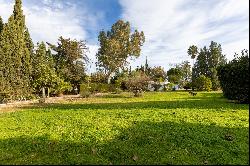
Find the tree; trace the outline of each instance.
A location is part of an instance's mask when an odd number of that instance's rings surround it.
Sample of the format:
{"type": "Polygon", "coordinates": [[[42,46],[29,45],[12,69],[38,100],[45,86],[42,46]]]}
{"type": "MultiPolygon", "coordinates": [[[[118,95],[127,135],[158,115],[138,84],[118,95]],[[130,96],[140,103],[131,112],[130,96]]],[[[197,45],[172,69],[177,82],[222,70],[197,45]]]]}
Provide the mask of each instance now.
{"type": "Polygon", "coordinates": [[[217,70],[218,66],[226,64],[226,60],[225,55],[222,54],[222,50],[221,45],[215,42],[211,41],[211,43],[209,47],[209,53],[210,53],[208,57],[208,74],[207,76],[211,79],[212,83],[212,89],[214,90],[218,90],[220,86],[217,74],[217,70]]]}
{"type": "Polygon", "coordinates": [[[66,82],[70,82],[74,87],[80,87],[80,84],[83,82],[86,75],[85,72],[85,66],[88,61],[88,57],[87,57],[86,53],[88,49],[85,41],[80,41],[68,39],[63,39],[65,38],[61,37],[58,40],[58,46],[52,45],[54,44],[47,43],[50,47],[52,49],[58,53],[54,54],[53,53],[54,62],[55,60],[56,71],[59,75],[60,77],[64,78],[66,82]]]}
{"type": "Polygon", "coordinates": [[[25,17],[22,10],[22,4],[21,0],[16,0],[15,2],[13,14],[10,17],[7,24],[4,25],[1,34],[0,47],[1,53],[0,57],[1,61],[1,75],[5,89],[3,89],[10,94],[12,98],[17,98],[22,99],[31,93],[30,85],[31,77],[30,78],[31,72],[31,52],[27,47],[25,38],[25,34],[28,33],[25,24],[25,17]]]}
{"type": "Polygon", "coordinates": [[[181,75],[180,86],[183,87],[188,83],[191,81],[192,74],[191,70],[191,66],[188,61],[185,61],[183,62],[179,65],[177,66],[180,70],[181,71],[181,75]]]}
{"type": "Polygon", "coordinates": [[[203,48],[201,48],[199,53],[197,57],[196,63],[194,64],[192,76],[193,77],[192,80],[196,79],[197,78],[201,75],[208,75],[208,68],[207,59],[208,59],[207,57],[209,53],[208,54],[208,50],[206,46],[203,48]]]}
{"type": "MultiPolygon", "coordinates": [[[[198,47],[194,45],[190,46],[187,52],[190,57],[191,55],[191,59],[193,59],[193,61],[196,57],[198,53],[198,47]]],[[[193,62],[193,64],[194,64],[194,63],[193,62]]]]}
{"type": "Polygon", "coordinates": [[[195,84],[195,88],[196,86],[197,90],[199,90],[203,91],[203,90],[207,91],[211,91],[212,85],[211,79],[203,75],[201,75],[196,79],[195,84]]]}
{"type": "Polygon", "coordinates": [[[217,90],[220,87],[218,78],[217,73],[217,67],[226,63],[226,60],[225,55],[222,54],[222,50],[221,45],[215,42],[211,41],[209,48],[208,48],[205,46],[201,49],[200,50],[195,64],[193,68],[192,79],[194,82],[199,76],[203,75],[211,79],[212,83],[212,88],[213,90],[217,90]]]}
{"type": "Polygon", "coordinates": [[[151,79],[156,82],[161,82],[165,81],[165,80],[167,76],[167,74],[161,66],[156,66],[150,69],[150,73],[148,74],[151,79]]]}
{"type": "Polygon", "coordinates": [[[45,43],[43,41],[40,45],[38,42],[37,47],[38,47],[35,54],[33,62],[33,83],[32,81],[33,86],[36,90],[38,93],[44,88],[50,88],[55,87],[56,84],[59,78],[57,76],[55,70],[52,65],[53,64],[53,60],[49,52],[51,51],[48,51],[47,53],[45,43]]]}
{"type": "Polygon", "coordinates": [[[181,70],[177,67],[176,68],[172,68],[167,71],[168,81],[172,83],[177,84],[180,82],[182,75],[182,74],[181,70]]]}
{"type": "Polygon", "coordinates": [[[124,69],[124,68],[128,63],[128,58],[130,57],[134,57],[136,58],[140,56],[141,48],[141,47],[145,41],[144,33],[143,32],[139,32],[136,30],[131,35],[131,30],[129,22],[125,22],[121,20],[118,20],[112,27],[110,31],[104,32],[106,31],[101,31],[99,34],[98,39],[100,43],[100,47],[97,54],[96,53],[97,61],[97,65],[99,68],[103,68],[105,72],[107,75],[108,81],[112,73],[113,73],[120,69],[124,69]]]}
{"type": "Polygon", "coordinates": [[[94,83],[105,83],[106,81],[106,75],[103,73],[105,72],[99,71],[96,72],[91,74],[91,82],[94,83]]]}
{"type": "Polygon", "coordinates": [[[0,35],[1,33],[1,32],[3,29],[4,24],[1,16],[0,17],[0,35]]]}
{"type": "Polygon", "coordinates": [[[137,97],[141,96],[143,91],[147,90],[148,86],[148,81],[150,80],[148,76],[142,72],[140,71],[133,71],[131,74],[131,76],[126,78],[125,83],[125,85],[129,91],[133,92],[135,97],[137,97]]]}
{"type": "Polygon", "coordinates": [[[232,100],[236,100],[241,103],[248,103],[249,105],[249,57],[248,50],[242,50],[241,55],[235,54],[235,58],[227,64],[219,66],[218,69],[218,77],[225,97],[232,100]]]}

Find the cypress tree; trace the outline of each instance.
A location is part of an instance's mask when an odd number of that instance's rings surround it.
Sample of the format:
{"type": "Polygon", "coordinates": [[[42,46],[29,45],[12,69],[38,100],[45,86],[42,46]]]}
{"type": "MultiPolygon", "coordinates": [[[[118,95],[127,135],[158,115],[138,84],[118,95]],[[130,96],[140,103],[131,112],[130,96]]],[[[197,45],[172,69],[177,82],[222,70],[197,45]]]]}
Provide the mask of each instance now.
{"type": "Polygon", "coordinates": [[[6,81],[4,82],[5,90],[13,97],[20,97],[27,96],[31,92],[30,88],[31,62],[32,45],[33,45],[29,35],[29,33],[25,25],[25,17],[22,10],[22,0],[16,0],[15,2],[13,14],[10,17],[7,24],[3,28],[1,35],[0,47],[3,53],[0,58],[3,60],[0,62],[4,64],[0,68],[3,79],[6,81]]]}
{"type": "Polygon", "coordinates": [[[1,32],[3,29],[4,24],[2,19],[0,15],[0,35],[1,33],[1,32]]]}

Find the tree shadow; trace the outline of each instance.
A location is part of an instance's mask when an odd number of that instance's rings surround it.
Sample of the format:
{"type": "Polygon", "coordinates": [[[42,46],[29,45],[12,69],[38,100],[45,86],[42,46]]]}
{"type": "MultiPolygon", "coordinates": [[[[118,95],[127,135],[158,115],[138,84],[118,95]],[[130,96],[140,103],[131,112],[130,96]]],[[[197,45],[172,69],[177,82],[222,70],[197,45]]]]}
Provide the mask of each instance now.
{"type": "Polygon", "coordinates": [[[122,94],[105,94],[107,95],[97,96],[97,98],[131,98],[134,96],[130,95],[131,96],[126,95],[126,96],[122,94]]]}
{"type": "Polygon", "coordinates": [[[86,103],[80,104],[82,103],[74,103],[70,104],[66,103],[55,103],[39,104],[35,104],[31,106],[22,107],[22,108],[29,109],[35,109],[40,107],[43,108],[67,110],[71,109],[76,110],[92,109],[107,110],[120,109],[120,110],[124,109],[128,110],[135,109],[186,109],[215,109],[219,111],[225,111],[225,109],[231,109],[235,110],[244,109],[248,109],[249,105],[247,104],[240,104],[230,103],[223,99],[220,99],[222,100],[211,98],[195,97],[193,98],[183,99],[172,101],[154,101],[136,102],[128,101],[125,103],[120,102],[114,103],[86,103]]]}
{"type": "Polygon", "coordinates": [[[0,140],[0,163],[3,164],[78,164],[101,164],[105,165],[110,164],[122,165],[143,164],[191,164],[195,165],[212,164],[235,164],[244,165],[249,163],[249,149],[248,151],[249,142],[248,127],[234,128],[221,127],[214,125],[207,125],[195,124],[184,122],[180,123],[168,122],[154,122],[134,121],[130,128],[111,128],[111,130],[118,130],[119,134],[114,138],[110,140],[104,137],[104,141],[96,140],[95,138],[85,139],[84,138],[74,142],[69,140],[70,134],[57,140],[51,139],[49,134],[40,136],[26,136],[9,138],[0,140]],[[231,140],[226,139],[226,135],[232,136],[231,140]]]}

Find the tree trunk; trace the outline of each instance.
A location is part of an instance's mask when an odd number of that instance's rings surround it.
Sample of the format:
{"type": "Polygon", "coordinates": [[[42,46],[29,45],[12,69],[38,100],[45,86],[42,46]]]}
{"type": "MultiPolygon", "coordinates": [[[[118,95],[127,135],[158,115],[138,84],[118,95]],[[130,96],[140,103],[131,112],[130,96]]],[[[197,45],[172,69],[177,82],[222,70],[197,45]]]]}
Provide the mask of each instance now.
{"type": "Polygon", "coordinates": [[[48,88],[47,96],[49,99],[50,95],[50,89],[48,88]]]}
{"type": "Polygon", "coordinates": [[[45,92],[45,88],[43,86],[42,91],[42,97],[44,100],[46,96],[45,92]]]}

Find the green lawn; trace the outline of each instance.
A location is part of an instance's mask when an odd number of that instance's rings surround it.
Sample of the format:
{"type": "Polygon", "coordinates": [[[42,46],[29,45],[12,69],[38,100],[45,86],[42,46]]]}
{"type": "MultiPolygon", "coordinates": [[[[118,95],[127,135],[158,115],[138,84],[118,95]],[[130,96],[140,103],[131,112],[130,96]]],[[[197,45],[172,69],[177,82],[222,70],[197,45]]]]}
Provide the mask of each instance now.
{"type": "Polygon", "coordinates": [[[229,102],[223,98],[221,93],[209,92],[211,93],[198,93],[196,97],[191,96],[186,92],[166,92],[164,93],[146,93],[142,98],[132,98],[129,94],[115,95],[108,95],[101,97],[90,98],[72,102],[68,101],[58,104],[51,104],[29,108],[24,108],[16,112],[0,114],[0,164],[194,164],[198,165],[207,164],[249,164],[249,105],[235,104],[229,102]]]}

